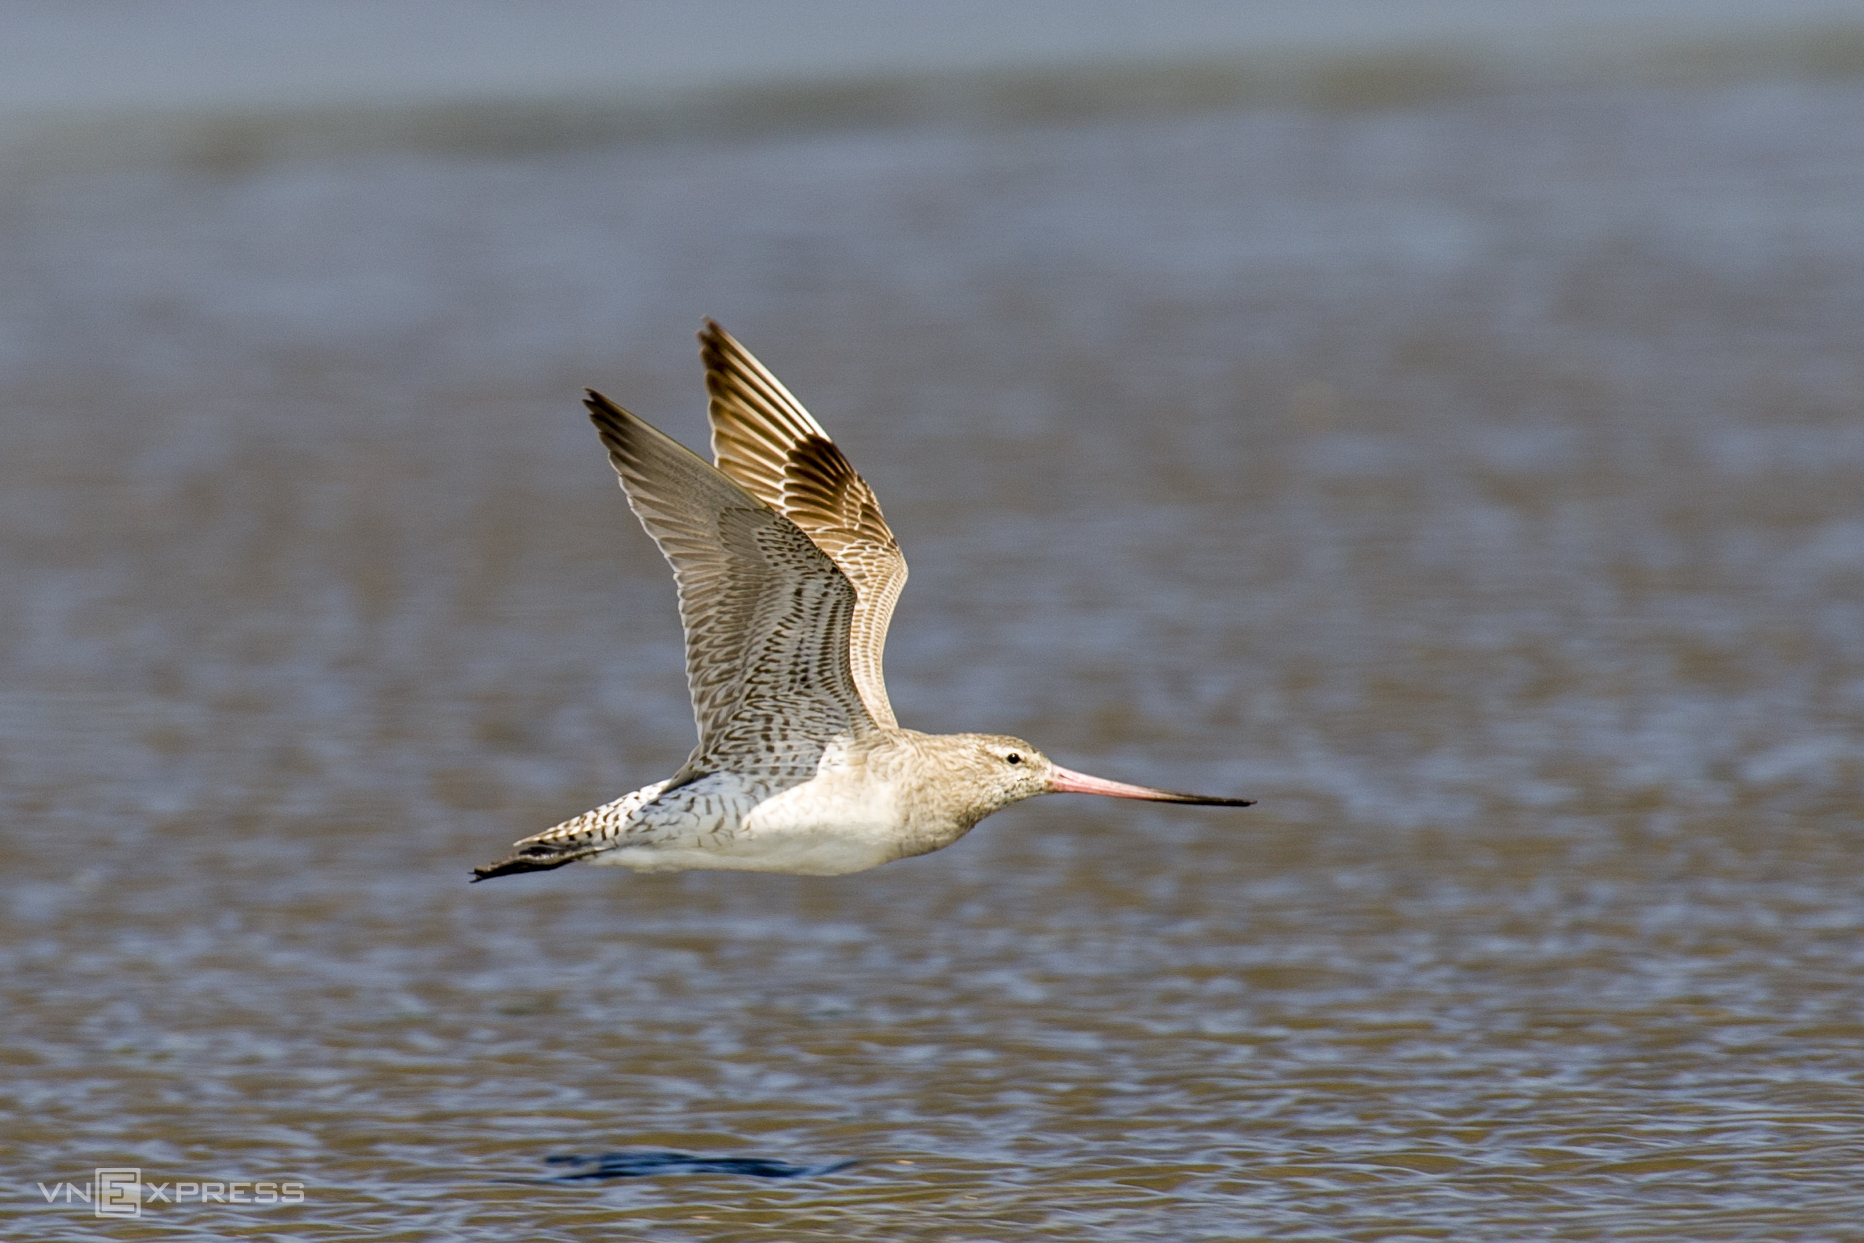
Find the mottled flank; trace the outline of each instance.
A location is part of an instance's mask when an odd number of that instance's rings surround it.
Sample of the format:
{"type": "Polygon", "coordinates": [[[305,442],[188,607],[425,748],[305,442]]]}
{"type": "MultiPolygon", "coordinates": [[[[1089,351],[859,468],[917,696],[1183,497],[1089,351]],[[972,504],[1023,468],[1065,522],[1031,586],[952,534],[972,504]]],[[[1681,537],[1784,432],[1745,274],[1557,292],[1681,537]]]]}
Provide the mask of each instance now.
{"type": "Polygon", "coordinates": [[[705,868],[835,876],[948,846],[995,809],[1044,793],[1078,792],[1170,802],[1247,807],[1252,800],[1187,795],[1087,777],[1056,766],[1021,739],[986,735],[928,735],[898,728],[885,689],[881,660],[891,612],[906,579],[906,563],[869,487],[809,413],[761,363],[710,319],[701,333],[717,467],[707,463],[633,414],[591,390],[586,404],[634,511],[674,569],[686,637],[687,671],[700,740],[679,773],[517,843],[513,855],[475,870],[474,880],[551,869],[580,860],[653,872],[705,868]]]}

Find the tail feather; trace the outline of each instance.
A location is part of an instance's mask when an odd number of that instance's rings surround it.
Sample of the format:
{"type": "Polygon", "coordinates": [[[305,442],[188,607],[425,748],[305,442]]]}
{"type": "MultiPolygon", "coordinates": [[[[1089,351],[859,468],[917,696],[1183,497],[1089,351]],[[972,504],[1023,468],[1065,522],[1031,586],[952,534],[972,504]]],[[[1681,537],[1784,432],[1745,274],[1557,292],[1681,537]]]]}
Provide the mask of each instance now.
{"type": "Polygon", "coordinates": [[[473,868],[473,883],[500,876],[518,873],[553,870],[597,853],[596,847],[579,844],[543,842],[533,842],[512,854],[493,863],[473,868]]]}
{"type": "Polygon", "coordinates": [[[514,853],[493,863],[474,869],[474,882],[515,873],[550,870],[599,853],[614,846],[617,838],[625,832],[635,812],[656,798],[670,786],[671,781],[662,781],[647,786],[517,843],[514,853]]]}

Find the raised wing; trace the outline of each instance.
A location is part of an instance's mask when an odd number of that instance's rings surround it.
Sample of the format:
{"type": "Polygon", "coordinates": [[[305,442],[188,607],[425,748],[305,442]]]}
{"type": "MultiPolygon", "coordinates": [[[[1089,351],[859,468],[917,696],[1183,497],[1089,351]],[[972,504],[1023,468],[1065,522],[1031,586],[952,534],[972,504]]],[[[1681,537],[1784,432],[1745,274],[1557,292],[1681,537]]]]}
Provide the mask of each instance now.
{"type": "Polygon", "coordinates": [[[883,652],[891,614],[908,575],[905,560],[870,488],[810,414],[764,366],[716,323],[707,319],[699,337],[706,374],[713,449],[718,469],[800,527],[852,582],[858,597],[851,624],[851,671],[862,700],[873,719],[887,728],[897,725],[884,685],[883,652]]]}
{"type": "Polygon", "coordinates": [[[633,509],[674,569],[685,633],[688,675],[700,740],[674,785],[722,768],[779,779],[812,777],[826,743],[836,735],[863,734],[875,728],[850,674],[849,629],[857,594],[845,575],[796,525],[660,431],[591,390],[586,404],[633,509]]]}

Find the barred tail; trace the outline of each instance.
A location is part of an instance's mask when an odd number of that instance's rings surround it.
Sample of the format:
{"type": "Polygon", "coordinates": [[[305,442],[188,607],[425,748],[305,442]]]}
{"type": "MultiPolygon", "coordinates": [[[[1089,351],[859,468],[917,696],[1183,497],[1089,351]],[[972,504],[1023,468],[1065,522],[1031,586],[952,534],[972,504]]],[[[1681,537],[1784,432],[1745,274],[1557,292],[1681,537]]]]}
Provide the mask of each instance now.
{"type": "Polygon", "coordinates": [[[673,782],[661,780],[517,843],[514,853],[494,863],[475,868],[473,882],[514,873],[551,870],[602,852],[614,846],[618,837],[625,831],[634,813],[664,792],[673,782]]]}

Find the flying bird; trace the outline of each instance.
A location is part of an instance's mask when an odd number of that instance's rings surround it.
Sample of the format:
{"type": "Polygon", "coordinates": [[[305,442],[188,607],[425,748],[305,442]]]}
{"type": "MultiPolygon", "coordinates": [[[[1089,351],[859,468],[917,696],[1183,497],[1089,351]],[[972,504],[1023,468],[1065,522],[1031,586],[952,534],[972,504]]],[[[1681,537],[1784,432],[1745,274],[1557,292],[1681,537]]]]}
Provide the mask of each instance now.
{"type": "Polygon", "coordinates": [[[906,562],[870,488],[811,415],[763,365],[717,324],[707,319],[699,336],[706,373],[714,466],[592,389],[585,403],[633,510],[671,565],[677,585],[698,743],[677,773],[526,839],[506,858],[474,870],[474,881],[585,862],[650,872],[721,869],[824,875],[847,874],[950,846],[993,811],[1039,794],[1078,793],[1175,803],[1242,807],[1254,800],[1179,793],[1098,778],[1063,768],[1022,739],[990,733],[928,734],[899,727],[885,690],[881,659],[890,616],[907,576],[906,562]]]}

